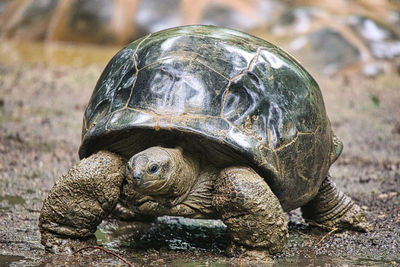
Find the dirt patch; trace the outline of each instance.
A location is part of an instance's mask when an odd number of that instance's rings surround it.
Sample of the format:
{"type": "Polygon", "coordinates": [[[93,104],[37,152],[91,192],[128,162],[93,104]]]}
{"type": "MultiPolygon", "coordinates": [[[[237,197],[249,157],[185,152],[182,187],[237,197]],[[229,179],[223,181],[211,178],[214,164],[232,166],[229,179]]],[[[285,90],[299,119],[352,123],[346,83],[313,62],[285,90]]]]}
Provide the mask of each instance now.
{"type": "MultiPolygon", "coordinates": [[[[5,265],[12,263],[23,266],[48,264],[102,266],[122,264],[118,259],[100,251],[94,251],[78,256],[62,256],[46,255],[40,242],[37,222],[43,199],[58,177],[79,160],[77,152],[80,141],[81,123],[84,109],[103,66],[79,68],[33,64],[0,64],[0,258],[0,262],[5,265]]],[[[382,76],[374,81],[356,77],[340,77],[328,78],[316,75],[322,89],[328,113],[336,133],[343,140],[345,148],[341,157],[331,169],[331,173],[339,187],[348,194],[364,209],[375,230],[369,233],[341,232],[328,233],[305,225],[298,210],[290,212],[290,238],[288,246],[283,253],[276,255],[270,266],[342,265],[400,265],[400,82],[398,76],[382,76]]],[[[134,251],[124,247],[114,249],[137,265],[214,265],[249,264],[244,259],[230,259],[221,254],[199,250],[180,252],[161,250],[134,251]]]]}

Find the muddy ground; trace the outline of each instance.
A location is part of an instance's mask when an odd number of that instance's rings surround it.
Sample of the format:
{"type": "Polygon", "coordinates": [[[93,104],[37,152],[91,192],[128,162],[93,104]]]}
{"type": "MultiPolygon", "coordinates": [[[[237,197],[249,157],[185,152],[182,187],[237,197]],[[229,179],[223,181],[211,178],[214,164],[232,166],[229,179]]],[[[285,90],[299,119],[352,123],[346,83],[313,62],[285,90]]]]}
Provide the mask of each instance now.
{"type": "MultiPolygon", "coordinates": [[[[1,61],[0,66],[0,266],[49,266],[58,265],[107,266],[124,265],[115,257],[96,250],[85,255],[61,256],[47,255],[39,241],[38,218],[43,199],[58,177],[78,161],[77,151],[79,146],[83,111],[105,62],[83,67],[44,63],[23,63],[19,61],[1,61]]],[[[308,226],[302,221],[298,210],[290,213],[290,237],[288,245],[284,252],[275,256],[267,266],[400,266],[400,78],[397,74],[381,76],[375,79],[367,79],[354,75],[327,77],[315,74],[323,93],[328,113],[335,131],[344,143],[344,152],[331,171],[338,186],[355,200],[365,211],[369,220],[374,227],[371,233],[341,232],[329,233],[308,226]]],[[[198,250],[183,252],[179,251],[157,250],[134,251],[125,247],[118,248],[114,246],[113,250],[138,266],[147,265],[188,266],[226,266],[251,264],[244,259],[227,258],[222,253],[198,250]]]]}

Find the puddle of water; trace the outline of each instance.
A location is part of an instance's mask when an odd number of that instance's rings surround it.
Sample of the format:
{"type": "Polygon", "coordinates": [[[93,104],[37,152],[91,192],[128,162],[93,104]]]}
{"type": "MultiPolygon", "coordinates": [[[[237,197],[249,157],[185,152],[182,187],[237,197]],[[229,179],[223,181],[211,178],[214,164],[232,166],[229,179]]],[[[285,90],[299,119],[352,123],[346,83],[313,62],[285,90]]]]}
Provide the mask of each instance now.
{"type": "Polygon", "coordinates": [[[3,195],[5,196],[0,196],[0,202],[5,201],[9,201],[7,202],[11,205],[23,205],[25,204],[25,200],[21,197],[19,196],[7,195],[3,195]]]}
{"type": "Polygon", "coordinates": [[[25,257],[16,255],[4,255],[0,254],[0,266],[9,266],[11,263],[19,261],[25,259],[25,257]]]}
{"type": "MultiPolygon", "coordinates": [[[[168,236],[153,235],[151,229],[155,228],[149,224],[141,224],[137,223],[121,222],[113,220],[102,223],[96,232],[96,236],[99,244],[115,251],[126,250],[128,256],[132,262],[138,261],[141,256],[132,256],[144,249],[149,247],[142,247],[143,237],[152,240],[151,244],[164,244],[162,251],[155,260],[161,260],[167,266],[231,266],[230,258],[225,258],[223,253],[217,253],[213,250],[214,255],[216,255],[215,259],[211,259],[206,255],[203,257],[191,259],[190,252],[196,251],[196,244],[193,245],[193,249],[177,249],[183,254],[175,254],[178,252],[170,248],[169,244],[166,240],[168,236]],[[189,256],[184,252],[189,252],[189,256]]],[[[313,252],[307,253],[301,256],[297,256],[277,258],[272,262],[264,266],[298,266],[302,267],[311,266],[400,266],[400,259],[380,257],[374,254],[366,255],[363,259],[361,255],[352,255],[341,257],[334,257],[326,255],[315,255],[313,252]]],[[[169,231],[173,233],[174,240],[184,240],[191,231],[198,233],[200,229],[185,229],[184,233],[181,233],[175,229],[164,229],[162,223],[158,222],[159,231],[165,234],[169,231]]],[[[299,245],[304,242],[304,236],[292,234],[291,243],[299,245]]],[[[211,252],[211,250],[200,250],[206,253],[211,252]]],[[[161,248],[157,247],[150,247],[158,250],[161,248]]],[[[211,227],[209,231],[214,231],[211,227]]]]}
{"type": "Polygon", "coordinates": [[[171,266],[190,267],[201,267],[205,266],[212,267],[225,267],[232,266],[232,264],[224,261],[219,261],[211,262],[206,259],[203,260],[205,261],[199,262],[193,261],[193,262],[185,260],[178,259],[172,261],[168,264],[166,264],[171,266]]]}
{"type": "Polygon", "coordinates": [[[100,46],[62,43],[35,43],[35,42],[3,40],[0,39],[0,63],[6,64],[15,63],[44,63],[50,65],[65,65],[77,67],[84,67],[92,65],[106,65],[111,58],[121,47],[100,46]]]}
{"type": "Polygon", "coordinates": [[[318,255],[313,257],[299,257],[301,256],[296,257],[284,258],[275,260],[273,266],[281,266],[285,267],[300,266],[357,266],[398,266],[400,263],[400,261],[392,261],[384,259],[372,259],[362,258],[356,259],[346,258],[342,257],[340,258],[324,255],[318,255]]]}
{"type": "Polygon", "coordinates": [[[400,266],[400,259],[395,260],[379,259],[374,259],[360,258],[354,261],[360,265],[375,266],[400,266]]]}
{"type": "MultiPolygon", "coordinates": [[[[339,258],[323,255],[319,255],[317,256],[308,258],[304,257],[291,257],[275,260],[270,263],[263,263],[262,266],[281,267],[290,267],[325,266],[399,266],[400,262],[398,261],[377,260],[367,259],[355,259],[339,258]]],[[[168,266],[185,266],[189,267],[200,266],[232,266],[228,259],[225,262],[224,260],[208,261],[206,258],[202,261],[196,260],[194,261],[178,259],[173,259],[166,262],[168,266]]],[[[242,262],[242,264],[246,264],[246,262],[242,262]]],[[[257,264],[254,266],[258,266],[257,264]]]]}
{"type": "Polygon", "coordinates": [[[281,266],[285,267],[300,266],[330,266],[334,265],[335,266],[339,264],[341,265],[345,265],[354,264],[352,261],[344,258],[336,259],[332,257],[321,255],[320,256],[310,257],[312,258],[300,257],[296,257],[284,258],[275,260],[273,266],[281,266]]]}
{"type": "Polygon", "coordinates": [[[101,231],[102,230],[98,228],[95,233],[95,236],[97,240],[97,244],[100,245],[107,245],[107,242],[110,242],[107,238],[105,233],[101,231]]]}

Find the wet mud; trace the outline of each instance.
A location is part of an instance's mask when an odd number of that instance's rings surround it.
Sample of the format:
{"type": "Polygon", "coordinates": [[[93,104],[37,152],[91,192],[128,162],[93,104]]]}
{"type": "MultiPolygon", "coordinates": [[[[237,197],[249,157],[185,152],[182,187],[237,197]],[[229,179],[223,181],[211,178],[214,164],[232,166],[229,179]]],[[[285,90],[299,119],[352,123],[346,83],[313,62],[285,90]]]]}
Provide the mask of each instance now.
{"type": "MultiPolygon", "coordinates": [[[[97,249],[88,250],[71,256],[46,254],[40,242],[38,227],[38,218],[43,199],[58,177],[79,160],[77,152],[79,146],[83,111],[104,65],[100,64],[76,67],[46,63],[25,63],[9,61],[0,63],[0,266],[112,266],[125,264],[117,258],[97,249]]],[[[344,153],[331,169],[331,173],[338,186],[355,200],[365,211],[369,220],[374,227],[374,231],[368,233],[346,232],[327,232],[308,225],[302,220],[299,209],[288,214],[290,239],[285,250],[263,265],[271,266],[400,266],[400,77],[396,75],[382,75],[375,79],[368,79],[356,76],[338,76],[330,77],[314,74],[321,87],[328,113],[335,131],[344,143],[344,153]]],[[[207,266],[258,265],[245,259],[227,257],[220,251],[192,248],[183,251],[164,248],[139,250],[128,245],[120,235],[105,234],[109,231],[119,233],[119,226],[113,228],[103,223],[97,236],[100,243],[107,248],[119,254],[137,266],[207,266]]]]}

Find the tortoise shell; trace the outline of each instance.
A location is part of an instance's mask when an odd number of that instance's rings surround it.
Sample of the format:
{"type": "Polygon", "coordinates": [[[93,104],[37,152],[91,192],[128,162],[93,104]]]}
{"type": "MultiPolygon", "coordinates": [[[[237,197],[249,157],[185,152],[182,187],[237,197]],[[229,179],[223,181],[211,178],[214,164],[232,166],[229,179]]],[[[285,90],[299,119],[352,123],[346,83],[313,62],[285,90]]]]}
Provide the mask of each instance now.
{"type": "Polygon", "coordinates": [[[261,174],[282,203],[283,209],[288,210],[304,205],[316,194],[334,159],[332,155],[334,148],[330,123],[327,117],[321,92],[316,82],[298,62],[279,48],[259,38],[237,31],[211,26],[184,26],[165,30],[148,35],[129,44],[114,56],[104,70],[95,88],[84,115],[82,142],[79,153],[84,158],[101,149],[106,149],[128,157],[150,146],[160,144],[175,145],[185,141],[200,149],[217,165],[235,164],[240,165],[248,164],[261,174]]]}

